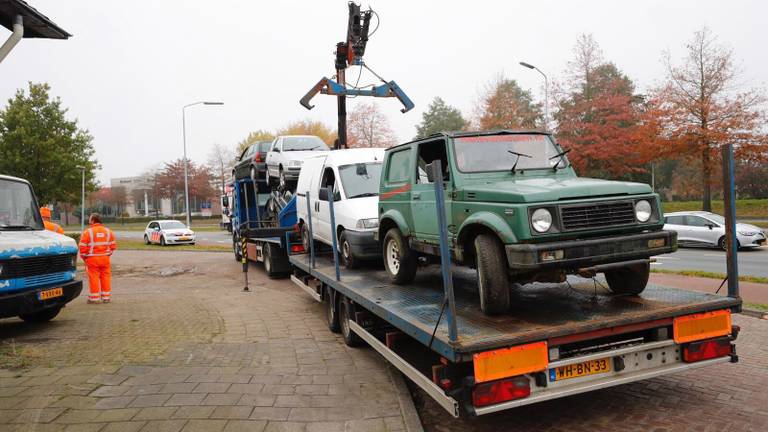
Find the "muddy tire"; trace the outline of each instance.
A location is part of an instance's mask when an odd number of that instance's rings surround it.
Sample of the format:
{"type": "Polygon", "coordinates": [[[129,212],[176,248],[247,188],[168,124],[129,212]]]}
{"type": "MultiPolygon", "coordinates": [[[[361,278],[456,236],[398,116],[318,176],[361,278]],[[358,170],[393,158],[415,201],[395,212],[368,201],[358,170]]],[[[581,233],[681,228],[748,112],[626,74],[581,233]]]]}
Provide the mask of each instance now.
{"type": "Polygon", "coordinates": [[[415,253],[404,240],[398,228],[391,228],[385,235],[383,243],[383,255],[384,265],[391,281],[397,284],[406,284],[412,282],[415,278],[417,267],[417,257],[415,253]]]}
{"type": "Polygon", "coordinates": [[[621,268],[605,272],[605,277],[611,291],[616,294],[631,295],[638,295],[645,289],[648,282],[650,270],[650,263],[643,263],[621,268]]]}
{"type": "Polygon", "coordinates": [[[480,234],[475,238],[474,243],[477,265],[478,285],[481,309],[486,315],[494,315],[503,313],[508,311],[510,303],[509,281],[504,250],[500,241],[495,237],[489,234],[480,234]]]}
{"type": "Polygon", "coordinates": [[[35,313],[21,315],[18,317],[26,322],[35,323],[41,323],[50,321],[58,315],[62,307],[55,307],[40,311],[35,313]]]}

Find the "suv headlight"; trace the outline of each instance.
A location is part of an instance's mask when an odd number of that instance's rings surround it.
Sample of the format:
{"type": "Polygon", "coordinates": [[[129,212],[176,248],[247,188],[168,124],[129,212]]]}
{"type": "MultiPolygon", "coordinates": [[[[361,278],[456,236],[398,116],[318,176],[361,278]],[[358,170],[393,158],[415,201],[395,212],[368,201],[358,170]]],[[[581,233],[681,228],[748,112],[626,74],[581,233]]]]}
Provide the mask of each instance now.
{"type": "Polygon", "coordinates": [[[551,228],[552,224],[552,216],[549,210],[543,208],[539,208],[532,213],[531,218],[531,224],[535,231],[542,233],[546,232],[551,228]]]}
{"type": "Polygon", "coordinates": [[[372,218],[370,219],[362,219],[358,220],[356,224],[356,228],[361,229],[368,229],[377,228],[379,224],[379,222],[377,218],[372,218]]]}
{"type": "Polygon", "coordinates": [[[652,214],[652,207],[648,200],[640,200],[635,203],[635,214],[638,221],[643,223],[648,221],[652,214]]]}

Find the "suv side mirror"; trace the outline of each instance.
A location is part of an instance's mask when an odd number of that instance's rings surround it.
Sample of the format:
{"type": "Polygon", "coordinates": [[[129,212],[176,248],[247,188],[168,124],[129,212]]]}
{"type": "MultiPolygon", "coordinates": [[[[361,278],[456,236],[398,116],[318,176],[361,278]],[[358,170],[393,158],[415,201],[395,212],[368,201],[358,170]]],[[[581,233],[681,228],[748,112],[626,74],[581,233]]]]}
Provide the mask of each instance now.
{"type": "Polygon", "coordinates": [[[319,189],[318,194],[319,199],[324,201],[328,201],[328,192],[327,188],[324,187],[319,189]]]}

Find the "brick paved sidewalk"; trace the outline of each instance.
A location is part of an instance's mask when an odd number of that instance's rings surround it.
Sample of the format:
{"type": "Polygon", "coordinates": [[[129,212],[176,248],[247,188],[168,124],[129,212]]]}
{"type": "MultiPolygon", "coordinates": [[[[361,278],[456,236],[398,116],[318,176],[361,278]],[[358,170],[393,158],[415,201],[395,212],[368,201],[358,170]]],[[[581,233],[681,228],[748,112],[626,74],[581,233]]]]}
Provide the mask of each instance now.
{"type": "Polygon", "coordinates": [[[249,273],[252,293],[242,293],[242,270],[229,254],[122,251],[115,256],[114,299],[111,305],[86,305],[84,296],[72,303],[52,323],[31,326],[18,320],[0,320],[0,334],[3,356],[26,366],[22,369],[0,369],[0,430],[63,431],[400,431],[405,429],[395,386],[384,363],[372,349],[348,349],[339,337],[326,329],[322,307],[289,282],[268,280],[258,268],[249,273]],[[9,355],[11,341],[18,356],[9,355]]]}

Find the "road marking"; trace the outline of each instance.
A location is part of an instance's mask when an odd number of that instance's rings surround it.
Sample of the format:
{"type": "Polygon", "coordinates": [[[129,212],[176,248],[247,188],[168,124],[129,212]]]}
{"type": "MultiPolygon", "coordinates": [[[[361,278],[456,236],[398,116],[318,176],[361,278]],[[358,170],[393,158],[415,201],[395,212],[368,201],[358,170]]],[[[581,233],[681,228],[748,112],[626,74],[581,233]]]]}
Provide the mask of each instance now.
{"type": "Polygon", "coordinates": [[[724,257],[724,254],[709,254],[705,253],[704,255],[703,253],[703,256],[716,257],[724,257]]]}
{"type": "Polygon", "coordinates": [[[680,260],[680,258],[664,256],[656,256],[655,258],[658,260],[680,260]]]}

